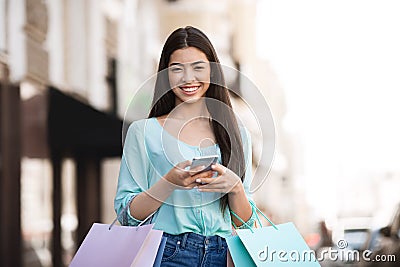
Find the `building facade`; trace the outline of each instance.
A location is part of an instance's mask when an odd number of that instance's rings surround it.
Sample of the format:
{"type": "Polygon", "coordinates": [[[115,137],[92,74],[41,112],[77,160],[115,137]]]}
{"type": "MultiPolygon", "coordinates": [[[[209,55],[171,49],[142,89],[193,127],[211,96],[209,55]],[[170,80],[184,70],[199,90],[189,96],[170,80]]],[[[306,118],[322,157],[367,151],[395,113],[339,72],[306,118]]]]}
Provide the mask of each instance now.
{"type": "MultiPolygon", "coordinates": [[[[0,62],[2,70],[1,83],[18,84],[18,103],[22,104],[46,92],[52,86],[85,104],[105,114],[111,114],[129,122],[131,114],[126,114],[131,100],[144,81],[155,73],[163,42],[174,29],[188,25],[196,26],[206,32],[215,46],[223,65],[240,69],[245,76],[251,79],[268,101],[274,118],[276,139],[274,164],[259,162],[262,168],[271,168],[269,176],[262,186],[254,193],[257,204],[277,221],[297,220],[302,223],[307,215],[306,204],[294,207],[294,203],[304,203],[304,196],[295,188],[293,180],[295,164],[292,156],[297,153],[290,145],[290,137],[283,131],[282,122],[285,115],[285,98],[278,80],[268,63],[258,58],[256,52],[256,16],[257,0],[218,1],[116,0],[0,0],[0,62]]],[[[21,251],[21,266],[62,266],[68,264],[78,245],[79,213],[78,181],[79,165],[75,159],[67,156],[61,160],[60,186],[56,187],[53,177],[56,167],[51,159],[51,153],[44,148],[43,157],[33,157],[24,152],[29,145],[17,139],[16,143],[21,145],[20,154],[13,157],[18,160],[20,168],[20,182],[10,189],[18,190],[21,200],[18,204],[20,214],[9,222],[20,224],[21,243],[16,251],[21,251]],[[60,247],[54,248],[54,232],[56,228],[60,233],[60,247]],[[55,210],[54,194],[60,195],[61,210],[55,210]],[[54,220],[54,212],[60,212],[60,221],[54,220]]],[[[95,200],[100,203],[101,211],[97,214],[102,222],[111,222],[114,218],[113,204],[120,158],[101,158],[100,165],[100,193],[95,200]]],[[[256,153],[262,139],[258,136],[261,129],[256,127],[252,132],[253,146],[256,153]]],[[[6,131],[3,125],[22,125],[27,114],[21,113],[21,121],[15,119],[14,124],[5,124],[3,119],[1,133],[5,136],[6,131]]],[[[42,113],[28,114],[28,121],[42,121],[42,113]]],[[[1,266],[10,266],[13,261],[10,257],[0,259],[1,266]]],[[[12,109],[7,109],[1,116],[12,116],[12,109]]],[[[47,144],[47,140],[38,140],[37,144],[47,144]]],[[[245,88],[239,87],[246,99],[245,88]]],[[[2,252],[7,253],[3,240],[2,252]]],[[[4,156],[6,150],[3,146],[1,152],[4,156]]],[[[27,133],[21,132],[21,140],[27,133]]],[[[233,78],[229,83],[236,83],[233,78]]],[[[235,101],[240,107],[240,100],[235,101]]]]}

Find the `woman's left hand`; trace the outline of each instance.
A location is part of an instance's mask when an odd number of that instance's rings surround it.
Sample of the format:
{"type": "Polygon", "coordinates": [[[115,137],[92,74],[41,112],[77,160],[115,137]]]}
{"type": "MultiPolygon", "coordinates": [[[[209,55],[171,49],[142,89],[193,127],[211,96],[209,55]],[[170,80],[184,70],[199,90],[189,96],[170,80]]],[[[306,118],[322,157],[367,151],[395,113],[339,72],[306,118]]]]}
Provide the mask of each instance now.
{"type": "Polygon", "coordinates": [[[196,182],[199,183],[198,190],[202,192],[209,192],[232,193],[237,193],[238,191],[244,189],[240,178],[232,171],[224,166],[220,164],[216,163],[216,164],[212,165],[212,170],[218,173],[218,177],[208,178],[200,178],[196,179],[196,182]]]}

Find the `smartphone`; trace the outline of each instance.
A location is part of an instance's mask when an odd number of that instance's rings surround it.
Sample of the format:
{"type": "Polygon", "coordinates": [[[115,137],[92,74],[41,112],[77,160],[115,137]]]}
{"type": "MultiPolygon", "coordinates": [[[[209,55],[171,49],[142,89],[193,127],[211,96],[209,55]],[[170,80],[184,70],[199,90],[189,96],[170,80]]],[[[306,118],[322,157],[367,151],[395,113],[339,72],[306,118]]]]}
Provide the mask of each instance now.
{"type": "Polygon", "coordinates": [[[218,155],[208,155],[210,156],[195,157],[193,158],[192,163],[190,167],[190,170],[195,168],[199,166],[205,166],[205,168],[197,172],[196,174],[206,171],[211,170],[211,165],[217,163],[218,157],[218,155]]]}

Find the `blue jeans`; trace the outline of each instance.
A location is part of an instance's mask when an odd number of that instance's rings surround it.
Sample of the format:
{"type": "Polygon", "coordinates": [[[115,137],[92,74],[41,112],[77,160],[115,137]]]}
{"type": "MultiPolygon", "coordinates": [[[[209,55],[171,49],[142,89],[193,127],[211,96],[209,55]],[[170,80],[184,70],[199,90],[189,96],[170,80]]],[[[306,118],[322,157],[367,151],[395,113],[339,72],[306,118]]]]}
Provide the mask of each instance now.
{"type": "Polygon", "coordinates": [[[165,233],[163,234],[167,239],[161,263],[161,267],[182,267],[186,266],[191,267],[215,267],[226,266],[227,258],[227,244],[224,238],[217,236],[205,236],[193,233],[185,233],[178,235],[173,235],[165,233]]]}

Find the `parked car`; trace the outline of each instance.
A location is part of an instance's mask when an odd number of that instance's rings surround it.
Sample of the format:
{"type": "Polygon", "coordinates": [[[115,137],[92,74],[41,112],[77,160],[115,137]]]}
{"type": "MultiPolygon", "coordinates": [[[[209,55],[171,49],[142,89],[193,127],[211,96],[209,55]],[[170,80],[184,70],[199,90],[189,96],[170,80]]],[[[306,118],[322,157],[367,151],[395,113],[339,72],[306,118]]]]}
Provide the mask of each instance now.
{"type": "Polygon", "coordinates": [[[368,241],[365,245],[364,248],[372,251],[372,254],[368,258],[371,260],[364,260],[358,265],[361,267],[396,267],[400,266],[400,203],[396,210],[392,220],[389,225],[378,230],[372,232],[368,241]]]}
{"type": "Polygon", "coordinates": [[[350,267],[357,264],[357,256],[352,252],[362,253],[363,247],[370,235],[371,230],[370,228],[372,217],[345,217],[338,219],[332,232],[333,243],[327,247],[323,247],[317,250],[317,255],[319,256],[324,255],[324,259],[320,263],[322,267],[350,267]],[[337,251],[336,256],[332,255],[333,258],[326,254],[322,254],[323,251],[328,251],[330,250],[337,251]]]}

